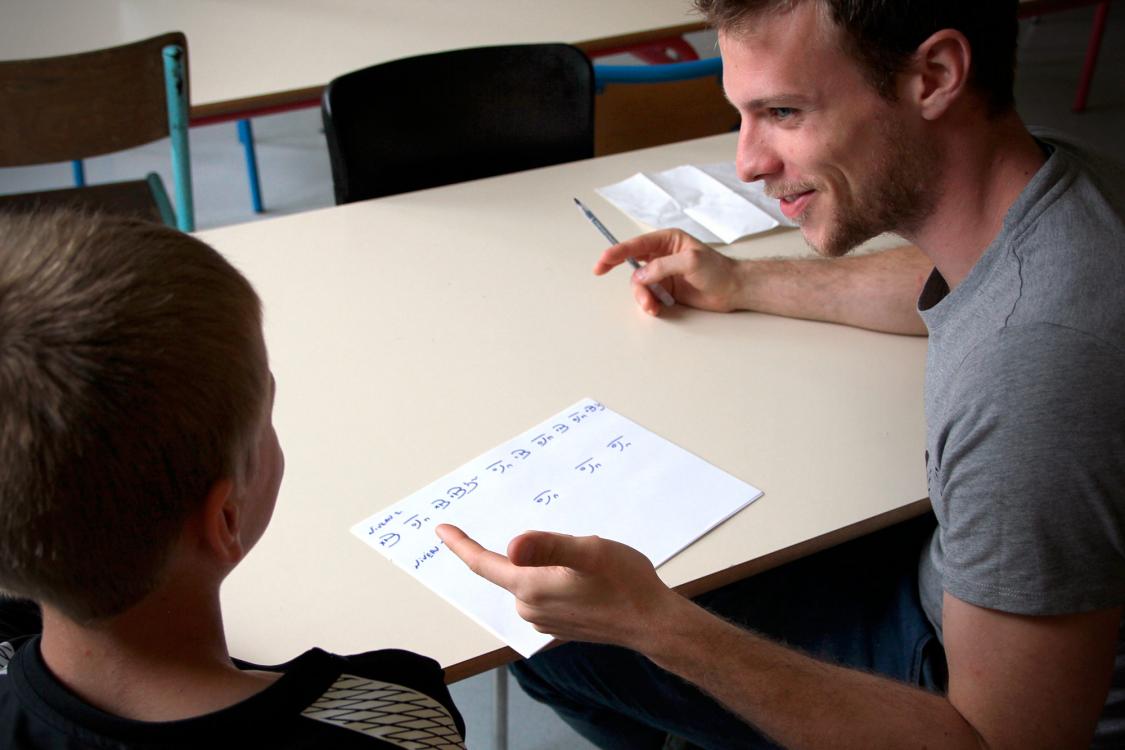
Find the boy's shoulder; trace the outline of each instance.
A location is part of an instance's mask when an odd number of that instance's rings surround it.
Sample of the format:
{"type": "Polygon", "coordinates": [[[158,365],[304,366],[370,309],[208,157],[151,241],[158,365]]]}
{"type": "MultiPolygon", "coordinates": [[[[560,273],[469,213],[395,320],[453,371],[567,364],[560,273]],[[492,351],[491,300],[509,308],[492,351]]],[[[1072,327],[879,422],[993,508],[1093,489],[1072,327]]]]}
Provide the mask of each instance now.
{"type": "MultiPolygon", "coordinates": [[[[332,654],[313,648],[298,658],[316,666],[317,676],[309,681],[305,698],[311,699],[300,712],[303,718],[371,739],[378,739],[392,747],[464,748],[465,725],[444,683],[444,672],[436,661],[408,651],[389,649],[348,656],[332,654]]],[[[290,674],[289,668],[281,667],[280,671],[290,674]]]]}
{"type": "Polygon", "coordinates": [[[270,667],[240,663],[239,667],[279,671],[284,675],[263,692],[224,710],[196,718],[160,723],[137,722],[109,715],[85,703],[55,680],[40,657],[37,637],[0,646],[0,653],[11,653],[10,660],[0,675],[0,746],[18,748],[68,748],[76,746],[127,748],[132,747],[267,746],[281,748],[314,748],[319,747],[384,749],[412,747],[463,748],[464,724],[445,687],[441,668],[433,660],[404,651],[388,650],[343,657],[314,648],[282,666],[270,667]]]}
{"type": "Polygon", "coordinates": [[[0,675],[7,675],[8,665],[15,652],[16,648],[15,644],[9,641],[0,642],[0,675]]]}

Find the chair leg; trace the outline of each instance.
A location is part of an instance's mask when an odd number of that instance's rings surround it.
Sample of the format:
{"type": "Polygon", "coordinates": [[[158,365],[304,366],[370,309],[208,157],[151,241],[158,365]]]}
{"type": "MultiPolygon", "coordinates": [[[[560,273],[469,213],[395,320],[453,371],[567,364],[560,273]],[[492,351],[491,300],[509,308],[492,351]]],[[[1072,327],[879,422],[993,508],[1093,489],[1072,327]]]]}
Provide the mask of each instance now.
{"type": "Polygon", "coordinates": [[[1103,0],[1095,10],[1083,69],[1072,111],[1079,112],[1084,111],[1091,83],[1107,21],[1110,4],[1110,0],[1103,0]]]}
{"type": "Polygon", "coordinates": [[[84,166],[84,162],[81,160],[73,160],[71,163],[74,182],[76,187],[86,187],[86,179],[84,166]]]}
{"type": "Polygon", "coordinates": [[[249,119],[242,119],[237,122],[239,138],[243,146],[246,164],[253,211],[261,214],[264,210],[261,197],[260,182],[251,122],[249,119]]]}
{"type": "Polygon", "coordinates": [[[194,202],[191,171],[187,86],[184,50],[176,45],[168,45],[163,50],[169,130],[170,134],[173,181],[176,200],[176,225],[182,232],[192,232],[195,228],[194,202]]]}
{"type": "Polygon", "coordinates": [[[145,177],[154,201],[165,225],[173,228],[177,228],[177,216],[169,199],[161,178],[157,173],[150,173],[145,177]]]}

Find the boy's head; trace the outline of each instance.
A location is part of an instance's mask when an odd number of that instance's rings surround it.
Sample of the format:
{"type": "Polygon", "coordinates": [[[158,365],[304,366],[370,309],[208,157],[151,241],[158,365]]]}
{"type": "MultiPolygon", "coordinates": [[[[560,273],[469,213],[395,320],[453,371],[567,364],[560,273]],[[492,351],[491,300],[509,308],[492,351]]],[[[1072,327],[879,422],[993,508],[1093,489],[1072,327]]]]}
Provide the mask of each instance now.
{"type": "Polygon", "coordinates": [[[260,302],[251,286],[230,264],[204,243],[169,228],[133,220],[68,213],[0,217],[0,590],[50,605],[80,623],[111,617],[136,604],[160,583],[165,562],[188,517],[219,481],[229,479],[237,485],[252,482],[264,423],[268,425],[271,382],[261,330],[260,302]]]}

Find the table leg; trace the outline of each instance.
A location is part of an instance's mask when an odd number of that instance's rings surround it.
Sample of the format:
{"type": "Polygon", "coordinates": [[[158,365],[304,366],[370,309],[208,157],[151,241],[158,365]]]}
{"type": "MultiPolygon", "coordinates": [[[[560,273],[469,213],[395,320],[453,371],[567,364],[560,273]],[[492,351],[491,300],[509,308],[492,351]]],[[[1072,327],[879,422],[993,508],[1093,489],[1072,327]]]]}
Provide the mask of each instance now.
{"type": "Polygon", "coordinates": [[[508,750],[508,672],[506,666],[500,666],[494,670],[494,750],[508,750]]]}

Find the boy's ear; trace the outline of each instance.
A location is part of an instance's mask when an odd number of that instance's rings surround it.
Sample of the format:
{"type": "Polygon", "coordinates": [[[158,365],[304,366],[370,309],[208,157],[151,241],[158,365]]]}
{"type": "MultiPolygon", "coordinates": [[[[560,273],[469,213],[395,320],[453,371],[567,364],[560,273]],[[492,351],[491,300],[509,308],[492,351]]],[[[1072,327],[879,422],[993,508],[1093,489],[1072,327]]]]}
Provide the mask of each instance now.
{"type": "Polygon", "coordinates": [[[201,515],[203,543],[220,559],[233,565],[244,557],[245,551],[241,537],[241,521],[234,482],[228,478],[216,482],[206,496],[201,515]]]}
{"type": "Polygon", "coordinates": [[[937,31],[918,46],[908,73],[907,95],[925,120],[936,120],[947,112],[953,103],[964,95],[968,86],[971,63],[971,48],[967,39],[961,32],[951,29],[937,31]]]}

